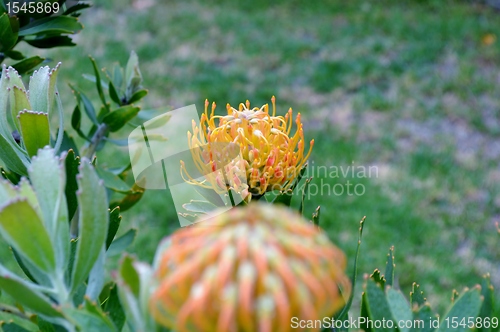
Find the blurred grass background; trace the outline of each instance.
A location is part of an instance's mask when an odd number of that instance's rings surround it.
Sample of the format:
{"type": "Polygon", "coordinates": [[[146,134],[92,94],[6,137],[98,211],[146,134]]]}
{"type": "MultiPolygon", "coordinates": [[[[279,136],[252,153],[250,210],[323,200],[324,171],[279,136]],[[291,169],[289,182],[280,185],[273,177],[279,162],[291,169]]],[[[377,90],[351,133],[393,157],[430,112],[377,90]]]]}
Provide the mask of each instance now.
{"type": "MultiPolygon", "coordinates": [[[[208,1],[112,0],[96,4],[80,18],[86,28],[76,37],[78,47],[44,51],[44,55],[63,63],[59,78],[59,86],[69,118],[75,102],[67,83],[77,84],[97,101],[92,82],[83,82],[80,75],[93,72],[86,55],[91,53],[101,67],[111,68],[114,62],[125,64],[131,50],[138,52],[145,86],[150,90],[143,107],[172,109],[195,103],[201,110],[205,98],[218,103],[220,112],[228,102],[234,106],[250,98],[253,106],[268,103],[272,95],[276,95],[279,114],[285,114],[289,106],[302,114],[306,138],[317,140],[310,161],[315,166],[377,166],[378,176],[370,178],[329,178],[322,175],[312,181],[319,186],[351,183],[364,185],[365,195],[315,195],[305,207],[312,213],[318,204],[322,206],[321,223],[333,241],[346,252],[352,265],[357,241],[358,221],[366,215],[367,219],[359,268],[361,275],[384,267],[388,248],[395,245],[398,284],[407,295],[414,281],[420,283],[432,305],[443,313],[453,290],[477,284],[484,273],[490,273],[496,288],[500,289],[500,263],[499,237],[493,224],[500,219],[500,14],[489,7],[465,1],[290,1],[208,1]]],[[[179,227],[168,192],[148,191],[138,205],[124,214],[125,229],[139,227],[139,235],[131,251],[150,262],[159,240],[179,227]]],[[[112,166],[128,160],[127,149],[109,146],[99,154],[100,161],[112,166]]],[[[127,137],[127,130],[122,130],[117,137],[127,137]]]]}

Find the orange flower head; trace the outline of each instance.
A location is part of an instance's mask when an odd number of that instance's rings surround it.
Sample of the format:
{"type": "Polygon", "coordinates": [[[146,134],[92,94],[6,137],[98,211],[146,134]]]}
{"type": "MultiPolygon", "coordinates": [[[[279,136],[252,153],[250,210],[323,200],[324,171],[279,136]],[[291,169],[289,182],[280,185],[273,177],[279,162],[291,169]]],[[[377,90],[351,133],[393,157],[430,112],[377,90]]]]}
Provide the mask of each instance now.
{"type": "Polygon", "coordinates": [[[272,101],[273,109],[270,115],[268,104],[258,107],[250,108],[250,102],[242,103],[236,109],[227,104],[227,115],[221,116],[214,114],[216,105],[212,103],[211,112],[208,111],[209,101],[205,101],[205,111],[200,120],[200,128],[193,120],[193,132],[188,132],[188,139],[194,162],[201,173],[205,175],[205,180],[201,182],[194,179],[189,175],[184,164],[181,165],[181,173],[185,181],[221,192],[231,188],[240,193],[246,191],[257,196],[262,195],[268,191],[275,190],[283,191],[289,188],[309,157],[315,140],[310,141],[310,147],[306,153],[305,148],[305,143],[300,113],[295,117],[296,131],[291,135],[293,124],[293,113],[291,108],[285,116],[276,116],[275,97],[272,101]],[[227,157],[239,155],[241,159],[232,159],[227,157]],[[219,169],[223,171],[213,173],[219,169]]]}
{"type": "Polygon", "coordinates": [[[149,301],[153,317],[161,324],[177,331],[209,331],[216,332],[239,331],[291,331],[291,317],[309,320],[321,319],[332,315],[343,306],[351,291],[351,285],[345,274],[346,260],[343,252],[331,243],[325,234],[311,223],[304,220],[301,216],[282,207],[260,203],[255,203],[242,207],[234,208],[222,214],[215,212],[209,220],[179,230],[167,239],[167,247],[161,253],[155,274],[159,284],[149,301]]]}

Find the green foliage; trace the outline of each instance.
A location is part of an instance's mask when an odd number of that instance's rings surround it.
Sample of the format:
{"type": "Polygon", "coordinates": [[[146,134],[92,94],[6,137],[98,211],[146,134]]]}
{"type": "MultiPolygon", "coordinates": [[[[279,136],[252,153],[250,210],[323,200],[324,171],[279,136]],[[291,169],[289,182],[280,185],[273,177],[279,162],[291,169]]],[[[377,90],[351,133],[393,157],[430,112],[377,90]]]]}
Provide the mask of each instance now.
{"type": "MultiPolygon", "coordinates": [[[[60,159],[55,156],[55,150],[45,147],[33,158],[29,171],[31,185],[23,179],[18,187],[3,179],[0,184],[0,195],[3,202],[0,211],[0,235],[15,251],[15,257],[31,280],[26,280],[1,264],[0,269],[0,288],[13,297],[16,303],[49,322],[63,326],[69,331],[74,331],[76,326],[85,331],[98,327],[110,331],[116,331],[114,324],[101,308],[100,303],[89,302],[101,292],[103,277],[103,268],[109,216],[106,192],[96,172],[88,159],[83,158],[78,170],[77,181],[77,200],[80,208],[70,234],[70,223],[66,201],[66,183],[67,175],[65,171],[68,160],[74,160],[74,154],[69,154],[60,159]],[[82,292],[88,296],[83,300],[78,293],[82,292]],[[75,296],[81,299],[74,303],[75,296]],[[81,303],[84,307],[76,307],[81,303]]],[[[115,210],[112,214],[114,220],[119,219],[115,210]]],[[[123,246],[122,239],[116,246],[123,246]]]]}
{"type": "MultiPolygon", "coordinates": [[[[42,67],[34,73],[30,80],[29,87],[29,97],[21,77],[15,69],[3,67],[0,83],[0,147],[4,152],[0,157],[4,163],[7,170],[22,175],[27,175],[26,171],[33,156],[37,153],[38,149],[50,144],[51,140],[51,129],[49,117],[52,113],[52,103],[60,98],[56,93],[56,81],[59,65],[52,69],[42,67]],[[16,141],[14,133],[20,134],[20,143],[16,141]]],[[[60,127],[52,145],[57,150],[61,144],[63,128],[60,127]]],[[[62,121],[63,112],[62,108],[58,107],[58,117],[62,121]]]]}
{"type": "Polygon", "coordinates": [[[446,314],[440,317],[434,314],[418,285],[415,282],[408,301],[402,292],[394,287],[394,248],[390,247],[386,269],[391,275],[387,280],[392,280],[390,285],[377,269],[369,278],[366,278],[362,298],[361,317],[365,318],[362,328],[366,331],[392,331],[397,329],[401,331],[467,331],[476,326],[479,330],[490,331],[496,330],[491,325],[486,328],[481,324],[477,325],[477,318],[481,323],[486,316],[490,321],[494,317],[491,310],[493,289],[489,283],[488,275],[483,279],[483,287],[478,285],[470,289],[466,289],[459,295],[455,290],[451,305],[446,314]]]}
{"type": "Polygon", "coordinates": [[[149,314],[149,310],[148,299],[155,286],[153,283],[153,271],[152,267],[144,263],[137,261],[134,256],[124,255],[122,259],[118,273],[118,287],[120,300],[126,313],[127,320],[130,330],[135,331],[146,331],[159,332],[165,330],[157,325],[153,319],[149,314]]]}
{"type": "Polygon", "coordinates": [[[28,57],[13,48],[21,42],[25,42],[33,47],[42,48],[49,48],[75,45],[72,41],[72,36],[82,30],[83,26],[78,19],[81,10],[91,6],[87,3],[83,2],[71,5],[66,4],[66,0],[60,1],[51,0],[42,2],[28,2],[28,3],[8,1],[2,2],[0,8],[0,59],[0,64],[7,58],[20,61],[12,65],[20,74],[29,72],[41,63],[44,59],[38,56],[28,57]],[[38,10],[36,8],[42,8],[43,13],[38,10]]]}

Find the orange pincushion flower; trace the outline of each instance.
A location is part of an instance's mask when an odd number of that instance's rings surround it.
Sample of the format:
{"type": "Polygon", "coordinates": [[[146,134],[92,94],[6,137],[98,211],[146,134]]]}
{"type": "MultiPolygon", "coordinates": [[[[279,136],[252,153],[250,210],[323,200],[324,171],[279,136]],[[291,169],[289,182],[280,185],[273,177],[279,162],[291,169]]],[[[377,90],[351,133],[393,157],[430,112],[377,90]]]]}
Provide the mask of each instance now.
{"type": "Polygon", "coordinates": [[[351,290],[350,282],[344,273],[346,262],[343,252],[333,245],[323,232],[297,214],[282,207],[255,202],[244,207],[235,208],[201,223],[179,230],[168,239],[168,246],[162,253],[156,273],[159,284],[150,301],[150,307],[154,318],[161,324],[179,331],[211,331],[215,332],[238,331],[291,331],[291,318],[296,317],[302,320],[319,319],[333,315],[344,303],[339,287],[347,298],[351,290]]]}
{"type": "Polygon", "coordinates": [[[250,108],[250,102],[242,103],[236,109],[227,104],[227,115],[223,116],[214,115],[216,104],[212,104],[211,114],[208,110],[208,99],[205,103],[205,111],[201,118],[201,128],[197,127],[193,120],[193,132],[188,134],[188,139],[195,163],[202,174],[208,174],[219,168],[220,157],[215,157],[211,147],[217,144],[228,144],[239,148],[242,159],[236,164],[228,164],[224,170],[228,175],[224,180],[220,174],[213,177],[205,176],[206,181],[200,182],[192,178],[188,173],[184,165],[181,166],[181,174],[187,182],[213,189],[219,192],[232,188],[239,192],[247,190],[254,195],[263,195],[266,191],[277,190],[285,190],[289,188],[305,163],[311,152],[314,140],[310,142],[309,150],[305,153],[305,144],[300,112],[295,119],[296,131],[292,136],[293,114],[291,108],[285,116],[276,116],[275,97],[272,98],[273,110],[269,115],[269,108],[267,104],[259,108],[250,108]]]}

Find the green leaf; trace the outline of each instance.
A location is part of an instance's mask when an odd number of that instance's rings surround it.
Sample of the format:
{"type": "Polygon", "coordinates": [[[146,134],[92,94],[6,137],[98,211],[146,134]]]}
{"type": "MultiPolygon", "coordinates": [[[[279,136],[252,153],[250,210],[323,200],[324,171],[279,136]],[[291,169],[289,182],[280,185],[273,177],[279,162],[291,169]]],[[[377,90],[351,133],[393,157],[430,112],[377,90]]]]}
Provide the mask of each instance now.
{"type": "Polygon", "coordinates": [[[77,104],[74,109],[73,113],[72,114],[71,122],[72,128],[76,131],[79,136],[89,142],[89,138],[82,132],[81,127],[81,113],[79,105],[77,104]]]}
{"type": "Polygon", "coordinates": [[[27,175],[27,171],[26,166],[23,160],[27,160],[25,158],[20,156],[14,149],[9,142],[5,139],[3,135],[0,135],[0,157],[7,167],[11,170],[21,175],[27,175]]]}
{"type": "MultiPolygon", "coordinates": [[[[31,106],[28,99],[27,93],[23,84],[20,88],[16,85],[10,89],[10,94],[9,98],[11,109],[11,113],[13,120],[15,126],[18,131],[21,131],[20,126],[18,122],[18,116],[21,111],[26,110],[30,110],[31,106]]],[[[50,138],[50,132],[49,135],[50,138]]]]}
{"type": "Polygon", "coordinates": [[[373,273],[370,276],[371,279],[377,283],[382,290],[386,289],[385,288],[385,283],[386,281],[383,275],[382,276],[380,270],[376,269],[375,269],[373,273]]]}
{"type": "Polygon", "coordinates": [[[293,192],[297,186],[300,182],[306,171],[308,165],[307,163],[300,169],[299,173],[290,188],[285,191],[280,193],[272,202],[274,204],[283,204],[286,206],[290,206],[293,195],[293,192]]]}
{"type": "Polygon", "coordinates": [[[45,49],[57,47],[71,47],[76,45],[70,37],[66,36],[52,36],[46,37],[45,34],[34,39],[25,39],[24,41],[30,45],[38,48],[45,49]]]}
{"type": "Polygon", "coordinates": [[[2,265],[0,263],[0,288],[6,293],[10,295],[19,303],[27,307],[40,314],[42,314],[48,317],[62,317],[61,312],[51,303],[49,299],[38,290],[38,286],[22,279],[8,270],[2,265]]]}
{"type": "Polygon", "coordinates": [[[100,178],[104,181],[104,185],[108,188],[116,192],[127,194],[132,193],[132,188],[119,177],[111,172],[105,169],[98,166],[96,170],[100,178]]]}
{"type": "Polygon", "coordinates": [[[36,212],[25,199],[17,199],[0,208],[0,232],[3,238],[25,259],[29,261],[41,271],[51,274],[54,273],[56,267],[55,254],[51,239],[40,218],[36,212]]]}
{"type": "Polygon", "coordinates": [[[48,97],[49,79],[50,68],[47,66],[43,66],[34,72],[30,78],[29,85],[29,100],[33,111],[40,112],[49,113],[49,102],[48,97]]]}
{"type": "Polygon", "coordinates": [[[110,131],[113,132],[117,131],[123,127],[126,123],[132,119],[139,113],[140,109],[139,107],[135,107],[130,105],[127,105],[114,110],[103,118],[103,123],[106,123],[109,127],[110,131]]]}
{"type": "Polygon", "coordinates": [[[307,179],[304,185],[302,194],[301,198],[301,202],[299,208],[299,213],[303,215],[304,215],[304,211],[303,211],[305,203],[305,200],[308,192],[308,188],[310,183],[312,179],[312,177],[311,177],[307,179]]]}
{"type": "Polygon", "coordinates": [[[122,88],[123,82],[123,70],[117,62],[114,66],[113,71],[113,82],[115,87],[119,89],[118,91],[122,88]]]}
{"type": "Polygon", "coordinates": [[[64,331],[63,328],[51,323],[45,320],[38,316],[37,318],[36,316],[36,323],[38,327],[39,330],[35,330],[35,331],[40,332],[60,332],[64,331]],[[56,329],[55,325],[56,326],[57,326],[57,331],[56,329]]]}
{"type": "Polygon", "coordinates": [[[113,284],[110,289],[109,296],[104,303],[103,310],[108,313],[110,318],[113,322],[118,330],[121,331],[125,323],[126,319],[125,313],[120,302],[118,294],[118,289],[116,284],[113,284]]]}
{"type": "Polygon", "coordinates": [[[105,265],[106,255],[104,247],[102,247],[101,251],[89,274],[87,281],[87,286],[85,294],[85,298],[93,301],[97,300],[102,289],[104,285],[105,275],[105,265]]]}
{"type": "Polygon", "coordinates": [[[119,269],[119,278],[126,288],[131,291],[135,298],[139,297],[140,289],[140,280],[139,275],[134,266],[135,258],[129,254],[125,254],[122,259],[119,269]]]}
{"type": "Polygon", "coordinates": [[[42,212],[45,228],[50,235],[56,254],[58,268],[62,270],[66,268],[68,258],[67,254],[69,250],[69,228],[68,211],[65,193],[66,177],[64,166],[55,155],[55,150],[48,148],[40,149],[37,156],[33,158],[32,163],[29,169],[29,175],[35,191],[42,212]]]}
{"type": "Polygon", "coordinates": [[[131,326],[133,326],[135,331],[157,331],[156,323],[151,318],[148,307],[148,302],[150,295],[150,287],[152,283],[152,270],[149,265],[138,262],[132,257],[128,255],[123,256],[118,273],[119,295],[121,303],[128,319],[130,319],[131,326]]]}
{"type": "Polygon", "coordinates": [[[41,112],[23,111],[19,113],[18,118],[20,123],[23,142],[30,157],[35,156],[38,152],[38,150],[50,144],[50,132],[48,115],[41,112]]]}
{"type": "Polygon", "coordinates": [[[0,202],[4,203],[18,196],[18,192],[10,182],[4,179],[0,179],[0,202]]]}
{"type": "Polygon", "coordinates": [[[42,67],[35,71],[30,78],[29,85],[29,100],[33,111],[51,114],[55,96],[56,86],[55,88],[60,62],[52,70],[47,66],[42,67]]]}
{"type": "Polygon", "coordinates": [[[205,214],[210,212],[217,208],[217,206],[207,201],[193,200],[192,200],[188,203],[186,203],[181,206],[188,211],[197,213],[201,213],[205,214]]]}
{"type": "Polygon", "coordinates": [[[426,303],[426,299],[424,296],[423,291],[420,290],[420,286],[416,283],[413,283],[412,287],[412,291],[410,293],[410,303],[412,307],[418,306],[417,307],[424,305],[426,303]]]}
{"type": "Polygon", "coordinates": [[[17,41],[18,37],[17,31],[14,31],[11,25],[11,22],[7,13],[3,13],[0,17],[0,51],[6,51],[12,49],[15,45],[17,41]]]}
{"type": "Polygon", "coordinates": [[[413,315],[414,319],[414,324],[419,324],[418,326],[414,325],[413,331],[424,332],[428,332],[435,331],[435,327],[430,323],[432,322],[437,319],[437,318],[432,311],[430,305],[427,303],[422,306],[416,310],[415,310],[413,315]]]}
{"type": "Polygon", "coordinates": [[[85,280],[97,259],[105,243],[109,223],[109,219],[107,197],[105,188],[93,168],[90,164],[88,159],[83,158],[79,169],[79,173],[77,177],[78,189],[77,196],[79,208],[79,229],[77,248],[73,270],[72,285],[72,291],[76,290],[80,283],[85,280]]]}
{"type": "Polygon", "coordinates": [[[108,86],[110,97],[115,103],[121,106],[122,104],[122,102],[120,98],[112,81],[110,79],[108,86]]]}
{"type": "MultiPolygon", "coordinates": [[[[414,318],[409,304],[401,292],[391,287],[387,289],[386,295],[390,310],[392,314],[392,317],[395,322],[405,321],[410,321],[414,318]]],[[[409,332],[410,328],[403,327],[398,328],[400,332],[409,332]]]]}
{"type": "MultiPolygon", "coordinates": [[[[28,268],[26,263],[25,263],[20,255],[12,248],[11,249],[11,250],[16,261],[19,266],[26,276],[33,282],[37,284],[39,284],[43,283],[40,279],[35,277],[32,273],[33,271],[34,273],[36,269],[31,268],[33,269],[28,268]]],[[[41,277],[44,274],[40,274],[41,277]]],[[[47,280],[46,278],[45,281],[47,280]]]]}
{"type": "Polygon", "coordinates": [[[386,264],[385,276],[386,280],[386,285],[391,286],[393,285],[394,275],[395,264],[394,263],[394,246],[392,246],[389,250],[389,252],[387,256],[388,258],[386,264]]]}
{"type": "MultiPolygon", "coordinates": [[[[59,119],[59,126],[57,134],[55,143],[54,144],[54,150],[59,151],[61,147],[64,137],[64,126],[65,128],[64,119],[64,111],[61,100],[60,96],[56,89],[55,90],[55,80],[53,80],[53,76],[51,76],[50,79],[49,87],[49,91],[52,89],[52,84],[54,84],[53,86],[55,91],[55,97],[57,108],[57,112],[59,119]]],[[[49,92],[49,94],[49,105],[51,101],[51,99],[53,103],[53,98],[52,100],[49,92]]]]}
{"type": "Polygon", "coordinates": [[[77,209],[78,205],[77,197],[76,193],[78,188],[76,177],[78,173],[78,168],[80,164],[80,157],[76,156],[74,150],[69,150],[66,155],[63,154],[60,158],[64,160],[65,166],[66,179],[65,194],[67,199],[68,215],[69,219],[72,219],[77,209]]]}
{"type": "Polygon", "coordinates": [[[63,138],[61,144],[61,146],[57,152],[59,154],[70,150],[75,151],[76,154],[79,154],[78,151],[77,145],[72,136],[67,133],[67,131],[63,131],[63,138]]]}
{"type": "Polygon", "coordinates": [[[119,228],[122,218],[120,214],[120,209],[121,208],[117,207],[110,211],[109,224],[109,225],[106,242],[106,250],[107,250],[113,241],[116,234],[119,228]]]}
{"type": "MultiPolygon", "coordinates": [[[[390,308],[388,303],[384,292],[374,280],[368,279],[366,283],[366,296],[368,313],[371,320],[375,321],[375,320],[379,321],[386,320],[384,321],[392,320],[390,308]]],[[[388,328],[386,324],[385,328],[382,327],[378,329],[374,328],[375,331],[394,331],[394,328],[388,328]]],[[[397,326],[395,322],[393,326],[397,326]]]]}
{"type": "MultiPolygon", "coordinates": [[[[72,280],[73,270],[75,259],[78,241],[78,238],[72,238],[70,241],[70,249],[69,254],[68,267],[65,272],[65,276],[66,284],[70,285],[72,280]]],[[[79,301],[75,301],[75,298],[79,298],[80,289],[79,288],[74,292],[73,297],[73,301],[75,305],[79,305],[83,300],[83,297],[85,293],[86,285],[82,283],[80,286],[83,286],[83,290],[81,295],[82,299],[79,301]]]]}
{"type": "Polygon", "coordinates": [[[24,198],[28,201],[28,202],[40,216],[42,213],[40,205],[35,192],[29,181],[26,177],[23,177],[19,182],[17,185],[17,190],[19,197],[24,198]]]}
{"type": "Polygon", "coordinates": [[[43,62],[45,59],[38,56],[32,56],[34,57],[27,58],[12,65],[20,75],[29,72],[43,62]]]}
{"type": "Polygon", "coordinates": [[[458,323],[464,318],[466,322],[470,316],[476,318],[479,313],[482,304],[481,291],[479,285],[469,290],[465,290],[459,298],[455,302],[446,315],[440,320],[441,324],[437,332],[449,332],[453,331],[455,332],[468,331],[469,329],[464,326],[460,324],[457,326],[452,326],[452,320],[457,319],[458,323]],[[449,318],[448,322],[445,320],[449,318]]]}
{"type": "Polygon", "coordinates": [[[58,16],[56,17],[48,17],[36,20],[25,26],[21,28],[20,27],[19,36],[25,36],[39,34],[74,34],[83,29],[82,23],[81,25],[76,18],[68,16],[58,16]]]}
{"type": "Polygon", "coordinates": [[[132,95],[128,101],[127,99],[127,104],[133,104],[133,103],[138,101],[145,97],[148,93],[148,90],[144,89],[140,89],[142,90],[139,90],[132,95]]]}
{"type": "MultiPolygon", "coordinates": [[[[483,278],[481,285],[481,295],[484,300],[480,310],[479,317],[485,318],[489,318],[494,317],[493,308],[494,291],[493,287],[490,282],[490,277],[487,273],[483,278]]],[[[489,331],[489,328],[482,327],[480,328],[476,328],[480,331],[485,331],[483,332],[489,331]]]]}
{"type": "Polygon", "coordinates": [[[81,331],[90,331],[109,332],[113,332],[117,331],[113,324],[103,315],[98,315],[87,310],[86,310],[67,307],[63,309],[64,313],[73,321],[74,321],[81,331]]]}
{"type": "Polygon", "coordinates": [[[100,73],[96,62],[93,58],[89,56],[89,58],[92,64],[94,71],[96,87],[98,92],[98,94],[101,100],[103,105],[107,105],[107,104],[103,90],[102,85],[101,79],[100,77],[100,73]]]}
{"type": "Polygon", "coordinates": [[[66,11],[62,14],[65,15],[69,15],[83,9],[89,8],[93,5],[91,3],[87,2],[79,1],[78,3],[68,7],[66,11]]]}
{"type": "MultiPolygon", "coordinates": [[[[369,318],[370,320],[370,315],[368,310],[367,297],[366,291],[362,292],[361,303],[361,308],[360,317],[362,317],[366,318],[365,323],[369,318]]],[[[372,326],[366,323],[362,324],[360,324],[359,328],[366,332],[372,332],[373,330],[372,326]]]]}
{"type": "Polygon", "coordinates": [[[13,323],[2,323],[1,326],[3,332],[30,332],[30,330],[28,330],[17,324],[12,322],[13,323]]]}
{"type": "Polygon", "coordinates": [[[127,100],[130,100],[135,93],[140,87],[142,80],[142,76],[139,67],[139,62],[137,54],[133,51],[132,51],[126,66],[125,72],[126,88],[126,92],[127,100]]]}
{"type": "Polygon", "coordinates": [[[124,252],[126,248],[132,244],[137,234],[137,230],[135,229],[131,229],[128,231],[123,235],[112,242],[107,252],[107,256],[111,256],[120,254],[124,252]]]}
{"type": "MultiPolygon", "coordinates": [[[[357,279],[358,265],[359,256],[361,244],[362,237],[362,233],[364,228],[364,223],[366,219],[365,215],[360,222],[360,225],[358,233],[358,240],[356,252],[354,260],[353,270],[351,280],[353,291],[355,288],[357,279]]],[[[344,320],[347,316],[352,304],[354,296],[354,292],[352,291],[350,296],[346,303],[346,304],[337,317],[340,320],[344,320]]]]}
{"type": "Polygon", "coordinates": [[[144,189],[140,187],[136,184],[134,184],[133,188],[132,186],[133,193],[129,194],[127,194],[124,198],[119,201],[115,201],[111,202],[110,207],[112,210],[116,207],[120,207],[120,211],[124,212],[134,206],[142,197],[144,193],[144,189]]]}
{"type": "Polygon", "coordinates": [[[14,50],[8,50],[10,51],[5,51],[4,54],[8,57],[14,60],[21,60],[25,58],[25,57],[21,52],[14,50]]]}
{"type": "Polygon", "coordinates": [[[92,122],[93,124],[98,125],[99,125],[94,107],[88,97],[78,89],[70,84],[71,85],[69,85],[75,95],[77,99],[78,104],[83,103],[84,109],[84,110],[89,118],[92,122]]]}
{"type": "MultiPolygon", "coordinates": [[[[96,76],[88,74],[82,74],[82,77],[89,81],[93,83],[97,83],[96,76]]],[[[104,86],[102,87],[107,88],[106,86],[106,82],[105,81],[101,79],[101,86],[104,86]]]]}

